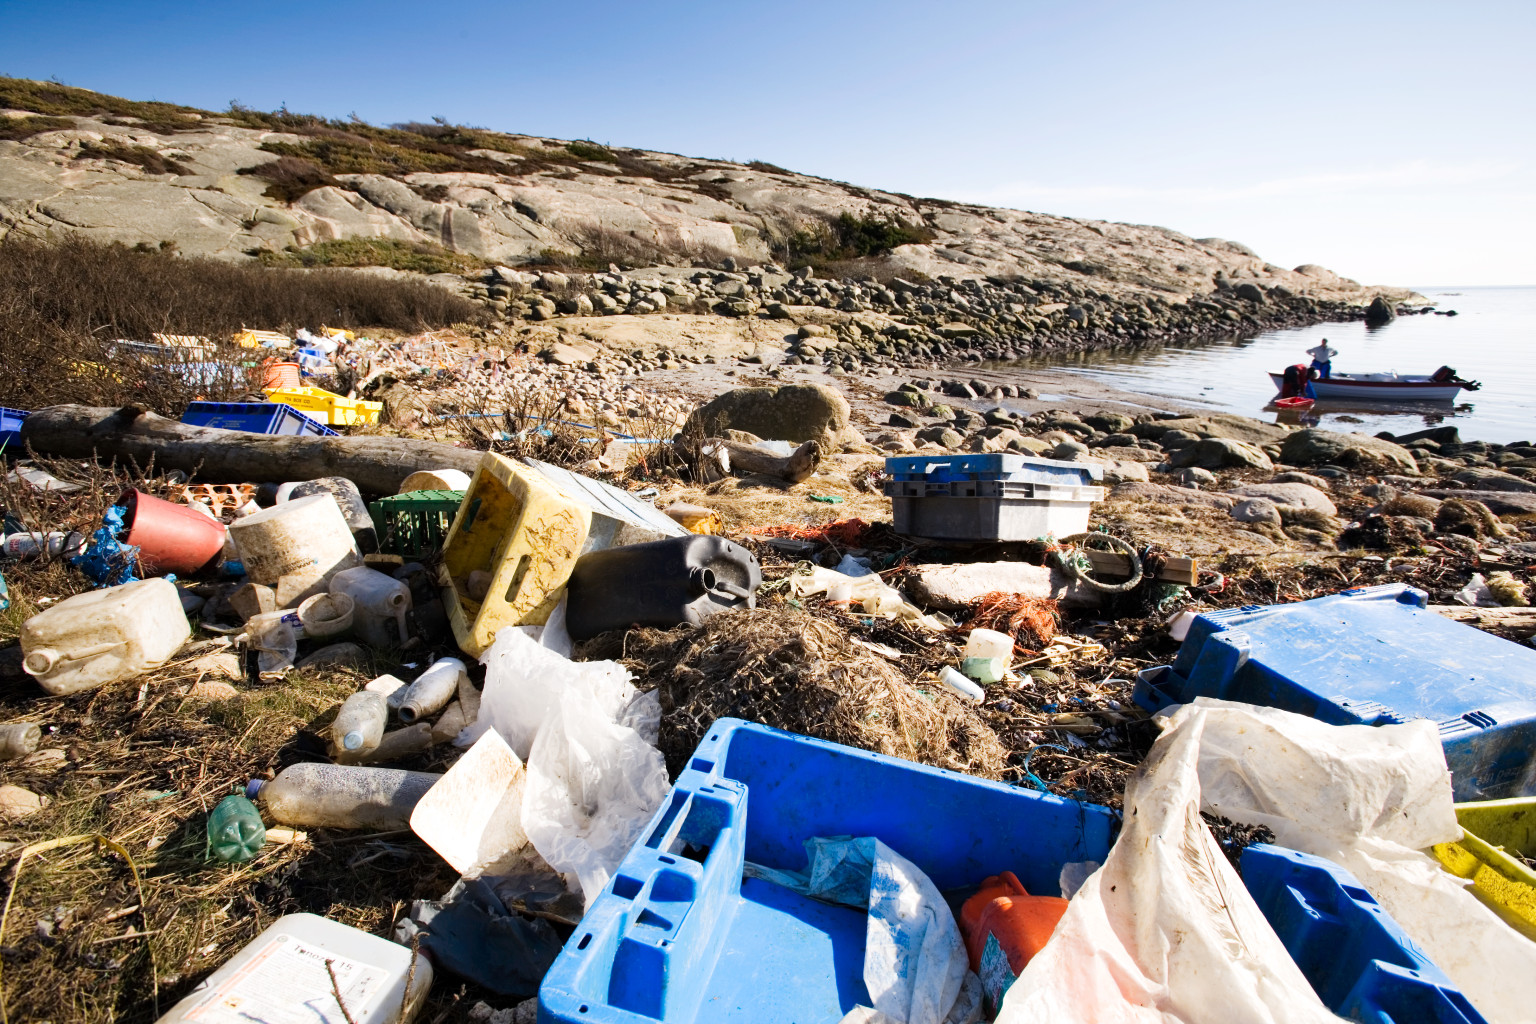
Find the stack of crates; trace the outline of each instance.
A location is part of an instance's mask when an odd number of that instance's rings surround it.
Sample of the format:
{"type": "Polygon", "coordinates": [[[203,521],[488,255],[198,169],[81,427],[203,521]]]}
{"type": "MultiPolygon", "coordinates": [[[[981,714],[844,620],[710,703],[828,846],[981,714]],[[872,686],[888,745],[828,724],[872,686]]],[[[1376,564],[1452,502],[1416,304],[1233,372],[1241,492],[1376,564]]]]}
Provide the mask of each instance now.
{"type": "Polygon", "coordinates": [[[431,551],[442,549],[465,492],[457,490],[422,490],[391,496],[370,503],[369,508],[377,533],[380,552],[399,555],[408,559],[418,558],[431,551]]]}
{"type": "Polygon", "coordinates": [[[1060,537],[1086,532],[1090,505],[1105,498],[1105,489],[1095,482],[1102,480],[1103,468],[1096,464],[1070,462],[1010,454],[975,454],[887,458],[885,493],[892,501],[894,529],[899,534],[940,540],[986,542],[1028,541],[1048,535],[1060,537]]]}
{"type": "Polygon", "coordinates": [[[285,403],[315,418],[334,425],[376,424],[383,410],[383,403],[347,398],[316,387],[286,387],[267,391],[268,398],[273,401],[285,403]]]}
{"type": "Polygon", "coordinates": [[[337,432],[286,404],[276,403],[236,403],[190,402],[181,418],[182,423],[195,426],[245,431],[259,434],[305,436],[337,436],[337,432]]]}

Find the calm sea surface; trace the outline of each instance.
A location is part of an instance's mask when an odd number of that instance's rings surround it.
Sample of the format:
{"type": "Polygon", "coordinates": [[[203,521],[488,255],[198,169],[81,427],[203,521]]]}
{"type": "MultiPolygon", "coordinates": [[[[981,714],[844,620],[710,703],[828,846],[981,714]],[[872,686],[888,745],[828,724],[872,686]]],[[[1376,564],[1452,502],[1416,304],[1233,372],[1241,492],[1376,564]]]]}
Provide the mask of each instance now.
{"type": "Polygon", "coordinates": [[[1462,438],[1500,443],[1536,439],[1536,288],[1416,288],[1441,310],[1457,310],[1458,316],[1417,315],[1402,317],[1381,328],[1368,328],[1358,321],[1270,332],[1249,338],[1166,345],[1134,351],[1107,351],[1043,358],[1027,365],[1063,369],[1095,378],[1111,386],[1274,421],[1278,413],[1264,410],[1275,391],[1266,373],[1309,360],[1306,351],[1324,337],[1340,352],[1333,360],[1334,371],[1427,374],[1447,363],[1464,378],[1483,381],[1480,392],[1464,392],[1458,404],[1381,405],[1374,408],[1319,401],[1313,411],[1321,427],[1346,431],[1402,433],[1438,423],[1458,425],[1462,438]]]}

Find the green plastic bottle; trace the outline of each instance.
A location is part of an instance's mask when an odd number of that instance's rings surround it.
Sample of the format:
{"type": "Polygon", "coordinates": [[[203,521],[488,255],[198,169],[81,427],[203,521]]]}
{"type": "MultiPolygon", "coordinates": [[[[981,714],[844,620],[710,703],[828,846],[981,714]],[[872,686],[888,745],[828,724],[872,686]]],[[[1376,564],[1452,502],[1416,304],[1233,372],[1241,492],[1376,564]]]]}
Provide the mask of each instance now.
{"type": "Polygon", "coordinates": [[[266,831],[257,807],[243,795],[233,794],[220,801],[209,815],[207,827],[208,848],[213,857],[224,863],[243,863],[255,858],[265,843],[266,831]]]}

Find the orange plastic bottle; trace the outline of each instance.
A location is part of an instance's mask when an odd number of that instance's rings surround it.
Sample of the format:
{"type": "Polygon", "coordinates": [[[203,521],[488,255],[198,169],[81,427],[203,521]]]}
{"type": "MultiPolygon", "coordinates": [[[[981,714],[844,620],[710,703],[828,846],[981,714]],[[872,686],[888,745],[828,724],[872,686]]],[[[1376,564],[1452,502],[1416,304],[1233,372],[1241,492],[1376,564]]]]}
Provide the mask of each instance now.
{"type": "Polygon", "coordinates": [[[972,969],[980,974],[988,938],[992,936],[1005,955],[1013,975],[1017,976],[1029,961],[1048,941],[1068,906],[1068,900],[1059,897],[1031,896],[1013,873],[1004,872],[984,880],[977,894],[966,900],[961,913],[961,927],[972,969]]]}

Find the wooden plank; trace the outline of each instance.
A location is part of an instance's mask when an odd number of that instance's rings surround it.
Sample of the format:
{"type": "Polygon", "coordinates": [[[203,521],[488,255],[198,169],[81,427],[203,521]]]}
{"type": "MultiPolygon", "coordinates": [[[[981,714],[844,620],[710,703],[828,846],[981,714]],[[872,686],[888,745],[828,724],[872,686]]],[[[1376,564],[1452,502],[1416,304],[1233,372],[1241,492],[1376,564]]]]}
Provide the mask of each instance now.
{"type": "MultiPolygon", "coordinates": [[[[1093,573],[1096,578],[1128,577],[1130,573],[1129,559],[1122,553],[1087,548],[1084,552],[1093,566],[1093,573]]],[[[1173,583],[1185,586],[1194,586],[1198,581],[1198,565],[1195,559],[1179,556],[1170,556],[1155,577],[1157,581],[1173,583]]]]}
{"type": "Polygon", "coordinates": [[[1453,620],[1494,632],[1505,632],[1518,637],[1528,637],[1536,634],[1536,608],[1526,607],[1510,607],[1488,608],[1459,605],[1431,605],[1428,609],[1453,620]]]}

